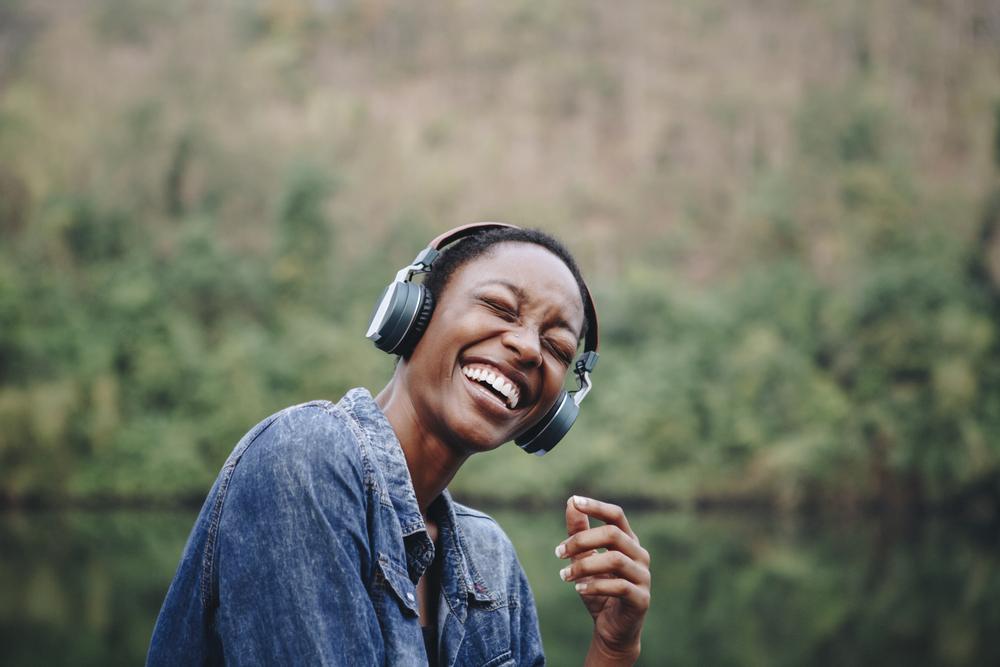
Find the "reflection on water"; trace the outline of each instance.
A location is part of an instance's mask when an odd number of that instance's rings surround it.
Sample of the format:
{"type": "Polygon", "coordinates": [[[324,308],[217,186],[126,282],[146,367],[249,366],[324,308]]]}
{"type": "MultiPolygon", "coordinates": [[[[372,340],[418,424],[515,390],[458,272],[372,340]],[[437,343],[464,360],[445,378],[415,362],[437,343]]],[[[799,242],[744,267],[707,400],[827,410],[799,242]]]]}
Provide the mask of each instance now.
{"type": "MultiPolygon", "coordinates": [[[[1000,557],[995,530],[978,532],[939,519],[899,529],[873,520],[834,524],[803,520],[791,522],[757,515],[631,514],[632,525],[653,557],[653,597],[644,635],[642,665],[708,665],[971,665],[1000,664],[1000,557]]],[[[152,626],[196,513],[122,512],[0,513],[0,665],[133,665],[142,663],[152,626]]],[[[535,591],[548,658],[553,665],[580,664],[589,641],[591,621],[570,586],[558,579],[559,562],[551,552],[563,535],[563,513],[494,512],[514,542],[535,591]]]]}

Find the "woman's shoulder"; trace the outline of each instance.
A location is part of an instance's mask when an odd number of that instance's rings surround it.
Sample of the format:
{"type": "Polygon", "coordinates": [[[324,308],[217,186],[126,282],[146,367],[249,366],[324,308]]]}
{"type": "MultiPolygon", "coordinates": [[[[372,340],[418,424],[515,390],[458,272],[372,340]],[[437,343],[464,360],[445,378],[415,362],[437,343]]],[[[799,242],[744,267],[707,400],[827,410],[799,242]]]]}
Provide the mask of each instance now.
{"type": "Polygon", "coordinates": [[[455,502],[454,509],[463,544],[470,566],[470,574],[476,582],[485,586],[485,591],[506,600],[508,604],[514,605],[531,598],[530,591],[526,591],[525,575],[513,543],[501,526],[493,517],[483,512],[455,502]]]}
{"type": "Polygon", "coordinates": [[[509,537],[500,525],[493,517],[486,513],[463,504],[452,500],[456,518],[465,539],[470,542],[469,546],[478,552],[486,551],[494,554],[501,553],[511,555],[515,554],[513,545],[509,537]]]}
{"type": "Polygon", "coordinates": [[[499,525],[493,517],[486,513],[459,502],[452,499],[452,504],[456,515],[463,519],[479,519],[491,524],[495,524],[499,529],[499,525]]]}
{"type": "Polygon", "coordinates": [[[364,466],[364,456],[356,428],[351,419],[339,405],[327,400],[314,400],[287,407],[272,414],[253,427],[239,442],[227,461],[226,466],[253,467],[259,474],[270,473],[285,475],[297,470],[301,473],[317,472],[316,466],[358,474],[364,466]]]}

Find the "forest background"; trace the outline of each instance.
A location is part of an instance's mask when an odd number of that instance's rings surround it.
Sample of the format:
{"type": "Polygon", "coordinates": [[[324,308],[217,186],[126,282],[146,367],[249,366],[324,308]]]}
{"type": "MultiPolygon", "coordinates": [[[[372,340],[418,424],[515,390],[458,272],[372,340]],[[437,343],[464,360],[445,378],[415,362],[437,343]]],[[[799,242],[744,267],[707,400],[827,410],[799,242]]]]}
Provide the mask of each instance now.
{"type": "Polygon", "coordinates": [[[0,4],[0,499],[8,504],[200,503],[236,439],[264,416],[291,403],[339,396],[351,386],[382,387],[393,365],[362,336],[373,302],[391,275],[443,228],[490,218],[545,229],[565,239],[584,267],[602,318],[602,360],[580,421],[563,444],[546,458],[527,457],[513,446],[469,461],[451,487],[461,498],[541,503],[579,492],[660,505],[753,504],[791,509],[962,508],[995,516],[1000,497],[1000,7],[989,0],[860,2],[722,1],[548,2],[124,1],[76,2],[5,0],[0,4]]]}

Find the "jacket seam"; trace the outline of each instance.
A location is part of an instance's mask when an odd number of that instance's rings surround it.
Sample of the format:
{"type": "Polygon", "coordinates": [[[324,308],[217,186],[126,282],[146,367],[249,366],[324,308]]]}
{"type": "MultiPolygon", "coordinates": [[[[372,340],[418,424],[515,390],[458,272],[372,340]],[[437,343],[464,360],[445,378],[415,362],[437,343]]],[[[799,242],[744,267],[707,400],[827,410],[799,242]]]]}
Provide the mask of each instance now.
{"type": "Polygon", "coordinates": [[[232,472],[235,468],[237,461],[223,467],[223,475],[216,499],[213,505],[204,551],[204,557],[201,580],[201,600],[203,608],[208,609],[212,607],[213,597],[212,592],[214,576],[214,565],[218,528],[220,521],[222,507],[232,472]]]}
{"type": "Polygon", "coordinates": [[[351,408],[335,404],[329,404],[323,408],[331,413],[343,418],[355,439],[362,463],[363,477],[362,481],[366,490],[378,490],[374,477],[374,468],[370,458],[368,448],[374,447],[351,408]]]}

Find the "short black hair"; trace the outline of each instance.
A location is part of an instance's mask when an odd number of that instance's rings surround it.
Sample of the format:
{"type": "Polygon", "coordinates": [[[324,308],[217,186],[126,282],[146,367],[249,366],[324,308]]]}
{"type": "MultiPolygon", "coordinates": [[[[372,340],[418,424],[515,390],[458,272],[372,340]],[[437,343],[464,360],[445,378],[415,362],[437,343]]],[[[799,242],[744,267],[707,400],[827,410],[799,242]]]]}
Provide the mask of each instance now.
{"type": "Polygon", "coordinates": [[[465,264],[485,254],[493,247],[501,243],[516,242],[538,245],[548,250],[559,258],[567,267],[573,276],[578,287],[585,314],[584,325],[580,335],[581,341],[591,324],[587,313],[588,291],[574,257],[562,243],[545,232],[535,229],[508,227],[502,227],[484,231],[464,238],[446,247],[433,263],[433,267],[422,283],[437,303],[454,272],[465,264]]]}

